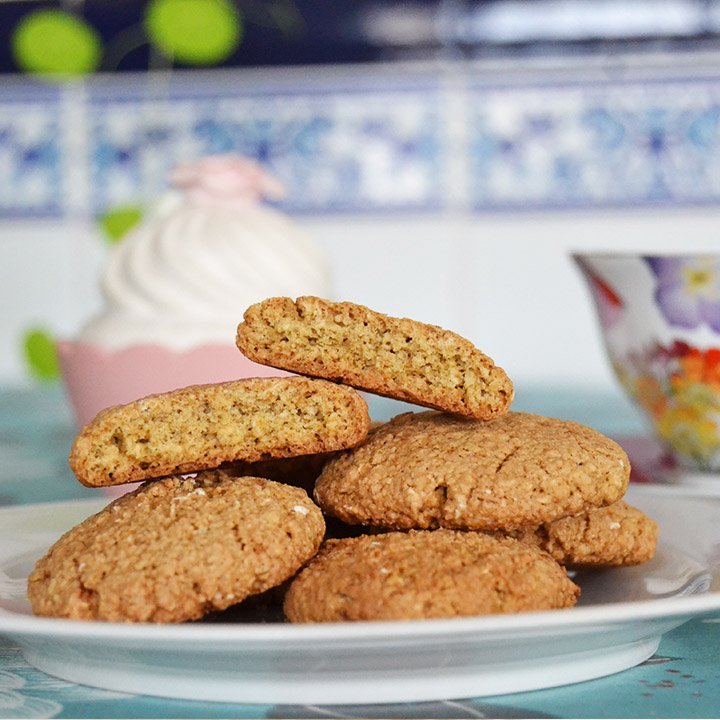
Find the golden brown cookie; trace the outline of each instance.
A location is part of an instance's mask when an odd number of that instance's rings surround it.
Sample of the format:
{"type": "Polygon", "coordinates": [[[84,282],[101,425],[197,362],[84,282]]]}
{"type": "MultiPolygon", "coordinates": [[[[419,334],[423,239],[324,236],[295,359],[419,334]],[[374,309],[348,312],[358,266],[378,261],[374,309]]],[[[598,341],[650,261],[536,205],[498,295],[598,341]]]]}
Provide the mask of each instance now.
{"type": "Polygon", "coordinates": [[[319,552],[291,583],[284,604],[285,615],[293,623],[369,620],[405,620],[505,613],[562,608],[575,605],[580,589],[569,579],[564,569],[545,553],[534,547],[509,538],[497,538],[482,533],[442,530],[398,532],[326,541],[319,552]]]}
{"type": "Polygon", "coordinates": [[[289,298],[272,298],[250,307],[237,331],[237,345],[244,354],[259,363],[332,380],[382,395],[479,419],[487,419],[505,413],[513,397],[512,384],[504,371],[463,337],[441,328],[412,320],[390,317],[356,304],[345,302],[337,303],[315,297],[300,297],[294,302],[289,298]]]}
{"type": "Polygon", "coordinates": [[[654,557],[658,535],[658,525],[642,511],[622,501],[607,506],[593,509],[582,515],[563,518],[533,529],[521,529],[512,534],[515,538],[535,545],[547,552],[558,562],[567,566],[626,566],[644,563],[654,557]]]}
{"type": "Polygon", "coordinates": [[[185,622],[228,607],[279,584],[296,572],[318,549],[325,529],[322,514],[303,490],[258,478],[232,478],[219,471],[211,471],[192,478],[171,478],[147,483],[117,500],[64,535],[36,565],[28,580],[28,594],[34,613],[45,616],[127,622],[185,622]]]}
{"type": "Polygon", "coordinates": [[[348,523],[400,529],[441,527],[478,530],[513,530],[525,526],[535,526],[620,500],[627,488],[630,466],[627,456],[617,444],[596,431],[578,424],[524,413],[512,413],[485,423],[434,412],[402,414],[380,428],[353,450],[341,453],[327,464],[315,485],[315,500],[328,513],[348,523]]]}
{"type": "Polygon", "coordinates": [[[220,467],[224,463],[236,461],[253,462],[270,458],[329,452],[353,446],[366,436],[370,422],[366,403],[356,391],[325,381],[299,377],[255,378],[217,384],[192,386],[105,410],[81,430],[71,450],[70,465],[80,482],[91,487],[114,485],[220,467]]]}

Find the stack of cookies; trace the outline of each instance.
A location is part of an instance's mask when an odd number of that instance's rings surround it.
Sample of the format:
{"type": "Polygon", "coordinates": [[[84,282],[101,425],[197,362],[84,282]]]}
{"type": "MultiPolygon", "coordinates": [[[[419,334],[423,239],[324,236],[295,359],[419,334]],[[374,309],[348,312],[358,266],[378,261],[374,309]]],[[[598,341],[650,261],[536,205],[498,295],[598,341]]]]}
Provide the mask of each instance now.
{"type": "Polygon", "coordinates": [[[278,587],[283,593],[285,615],[290,622],[414,619],[566,608],[576,603],[580,590],[568,576],[568,566],[629,566],[652,558],[658,532],[653,521],[622,501],[629,479],[630,464],[620,446],[593,430],[570,422],[508,411],[514,391],[506,374],[466,339],[435,326],[386,316],[359,305],[309,298],[272,298],[248,309],[237,333],[237,347],[252,360],[297,374],[292,377],[252,379],[186,388],[105,410],[79,432],[69,462],[79,481],[98,488],[143,480],[143,484],[65,534],[37,564],[27,584],[34,613],[47,616],[137,622],[180,622],[197,619],[278,587]],[[371,423],[366,403],[357,389],[407,401],[433,410],[404,414],[384,424],[371,423]]]}

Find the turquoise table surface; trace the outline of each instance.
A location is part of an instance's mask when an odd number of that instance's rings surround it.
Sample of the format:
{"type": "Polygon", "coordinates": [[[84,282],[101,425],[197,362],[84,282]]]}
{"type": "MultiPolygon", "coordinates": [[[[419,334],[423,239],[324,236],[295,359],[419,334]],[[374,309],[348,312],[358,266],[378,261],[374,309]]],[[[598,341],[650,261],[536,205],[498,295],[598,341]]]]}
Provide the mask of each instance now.
{"type": "MultiPolygon", "coordinates": [[[[657,653],[640,666],[604,678],[552,689],[493,697],[455,699],[451,701],[395,705],[323,706],[255,705],[193,702],[111,692],[66,683],[39,672],[25,661],[16,645],[0,637],[0,718],[230,718],[266,717],[311,718],[320,717],[449,718],[586,717],[720,717],[720,616],[713,615],[695,619],[664,635],[657,653]]],[[[96,497],[96,492],[80,486],[67,467],[67,455],[75,431],[70,412],[59,387],[0,391],[0,506],[96,497]]],[[[514,408],[583,422],[611,435],[623,436],[640,434],[645,430],[639,417],[621,396],[518,388],[514,408]]],[[[408,406],[380,399],[370,404],[374,418],[384,420],[408,406]]]]}

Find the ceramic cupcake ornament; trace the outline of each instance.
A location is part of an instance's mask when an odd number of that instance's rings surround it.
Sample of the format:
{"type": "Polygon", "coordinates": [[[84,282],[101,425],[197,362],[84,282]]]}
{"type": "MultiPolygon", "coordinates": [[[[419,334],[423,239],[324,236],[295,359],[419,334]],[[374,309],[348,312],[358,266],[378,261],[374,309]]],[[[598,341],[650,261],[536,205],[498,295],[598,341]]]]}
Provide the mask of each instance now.
{"type": "Polygon", "coordinates": [[[103,408],[148,395],[194,384],[283,373],[254,363],[242,355],[235,346],[235,329],[246,307],[269,296],[308,294],[326,296],[330,293],[328,267],[324,255],[312,239],[284,215],[261,201],[282,197],[283,187],[257,163],[239,156],[214,156],[174,168],[170,178],[172,190],[163,196],[141,224],[131,231],[114,250],[101,282],[105,308],[82,329],[77,340],[59,342],[58,351],[64,380],[79,423],[84,425],[103,408]]]}

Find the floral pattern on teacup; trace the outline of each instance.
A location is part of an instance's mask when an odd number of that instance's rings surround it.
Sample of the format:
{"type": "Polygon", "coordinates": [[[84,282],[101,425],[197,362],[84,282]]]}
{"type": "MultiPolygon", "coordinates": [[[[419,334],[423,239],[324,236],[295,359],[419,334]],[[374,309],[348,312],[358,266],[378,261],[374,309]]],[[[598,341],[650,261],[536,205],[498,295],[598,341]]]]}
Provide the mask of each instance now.
{"type": "Polygon", "coordinates": [[[708,470],[717,468],[720,463],[720,348],[699,349],[681,341],[675,341],[667,347],[656,343],[640,355],[631,353],[624,357],[614,356],[613,367],[622,384],[648,416],[661,440],[680,458],[697,467],[708,470]]]}
{"type": "Polygon", "coordinates": [[[707,324],[712,329],[720,332],[720,257],[716,256],[658,256],[644,258],[657,279],[655,296],[659,310],[671,325],[691,329],[707,324]]]}

